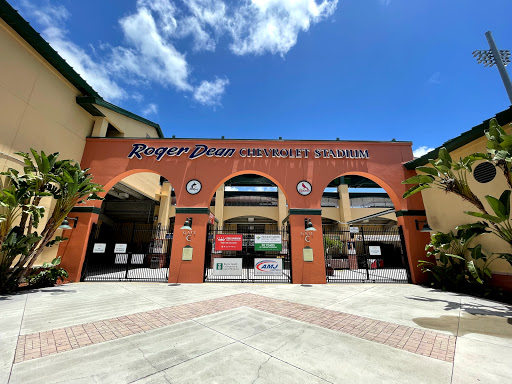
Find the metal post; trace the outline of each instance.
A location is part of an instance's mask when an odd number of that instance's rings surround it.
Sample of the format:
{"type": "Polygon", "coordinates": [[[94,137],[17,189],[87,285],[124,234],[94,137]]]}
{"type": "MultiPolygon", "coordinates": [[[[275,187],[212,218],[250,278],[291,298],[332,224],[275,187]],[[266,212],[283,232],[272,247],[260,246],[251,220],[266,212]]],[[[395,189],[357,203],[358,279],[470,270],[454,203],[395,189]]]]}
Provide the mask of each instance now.
{"type": "Polygon", "coordinates": [[[504,64],[500,53],[496,45],[492,36],[492,33],[489,31],[485,33],[485,34],[491,51],[499,71],[506,90],[510,101],[512,104],[512,84],[509,76],[504,64]]]}

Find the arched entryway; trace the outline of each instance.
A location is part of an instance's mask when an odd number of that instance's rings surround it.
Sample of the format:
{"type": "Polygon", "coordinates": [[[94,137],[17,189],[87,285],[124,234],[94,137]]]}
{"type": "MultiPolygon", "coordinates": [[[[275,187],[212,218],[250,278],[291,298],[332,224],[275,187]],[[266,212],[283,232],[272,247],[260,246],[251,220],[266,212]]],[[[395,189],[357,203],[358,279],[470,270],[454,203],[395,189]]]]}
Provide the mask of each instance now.
{"type": "Polygon", "coordinates": [[[345,174],[332,180],[324,191],[322,199],[322,227],[327,283],[359,282],[406,283],[410,281],[409,265],[401,226],[397,223],[396,209],[388,193],[376,182],[360,175],[345,174]]]}
{"type": "Polygon", "coordinates": [[[290,283],[292,279],[289,234],[288,224],[285,220],[287,213],[286,195],[277,184],[261,173],[238,173],[218,186],[212,200],[211,207],[216,219],[209,225],[206,245],[204,278],[204,282],[241,282],[290,283]]]}
{"type": "MultiPolygon", "coordinates": [[[[417,267],[417,260],[423,257],[428,236],[416,230],[415,222],[426,219],[420,193],[406,200],[401,197],[407,188],[400,182],[415,173],[405,169],[401,163],[412,159],[411,143],[403,142],[286,141],[162,139],[148,139],[92,138],[87,140],[81,166],[90,168],[96,182],[106,185],[107,191],[124,177],[143,171],[155,172],[168,180],[176,192],[176,200],[173,245],[169,273],[169,282],[202,282],[204,275],[204,261],[208,228],[213,211],[211,201],[219,187],[231,178],[246,174],[260,175],[272,181],[283,193],[286,199],[286,220],[277,220],[279,226],[286,222],[290,229],[292,279],[293,283],[326,283],[323,236],[319,233],[306,232],[306,224],[320,230],[322,226],[322,196],[326,187],[333,179],[347,174],[363,176],[378,183],[387,193],[394,205],[398,224],[402,226],[413,282],[420,282],[422,276],[417,267]],[[189,230],[181,230],[188,218],[194,222],[189,230]]],[[[65,251],[62,264],[71,272],[72,279],[78,279],[86,252],[86,243],[92,224],[97,221],[101,203],[93,203],[75,208],[73,213],[80,221],[65,251]]]]}

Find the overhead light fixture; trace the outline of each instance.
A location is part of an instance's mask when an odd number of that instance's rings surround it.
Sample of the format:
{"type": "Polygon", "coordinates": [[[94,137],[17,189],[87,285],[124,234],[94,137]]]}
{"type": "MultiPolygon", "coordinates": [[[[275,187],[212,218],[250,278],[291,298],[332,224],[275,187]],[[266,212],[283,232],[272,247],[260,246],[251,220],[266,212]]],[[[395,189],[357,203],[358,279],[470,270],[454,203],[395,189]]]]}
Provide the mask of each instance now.
{"type": "Polygon", "coordinates": [[[192,224],[192,217],[187,217],[185,223],[184,221],[184,225],[179,229],[186,230],[191,230],[192,224]]]}
{"type": "Polygon", "coordinates": [[[74,218],[70,218],[66,217],[58,228],[58,229],[69,230],[76,228],[77,223],[78,221],[78,217],[74,218]],[[74,224],[72,228],[69,224],[69,220],[73,220],[74,222],[74,224]]]}
{"type": "Polygon", "coordinates": [[[305,230],[308,231],[316,231],[316,230],[313,226],[312,221],[311,223],[311,219],[305,218],[305,230]]]}

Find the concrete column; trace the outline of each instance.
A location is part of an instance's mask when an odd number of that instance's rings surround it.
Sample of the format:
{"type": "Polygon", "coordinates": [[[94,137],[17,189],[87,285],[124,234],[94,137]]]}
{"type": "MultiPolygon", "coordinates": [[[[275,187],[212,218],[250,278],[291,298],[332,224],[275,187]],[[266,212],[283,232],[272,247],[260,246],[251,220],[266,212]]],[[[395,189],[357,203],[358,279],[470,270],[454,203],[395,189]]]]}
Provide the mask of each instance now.
{"type": "Polygon", "coordinates": [[[302,215],[291,214],[289,220],[291,228],[291,235],[292,283],[297,284],[326,284],[325,260],[323,244],[322,223],[321,215],[312,215],[308,214],[302,215]],[[313,261],[304,261],[303,250],[306,246],[313,249],[313,261]],[[311,232],[305,232],[305,218],[311,219],[313,226],[318,230],[311,232]]]}
{"type": "Polygon", "coordinates": [[[74,282],[80,282],[81,273],[86,254],[92,224],[97,222],[99,216],[98,213],[92,212],[70,212],[67,217],[74,218],[78,218],[77,227],[70,230],[63,230],[62,236],[68,238],[68,240],[63,242],[59,245],[58,254],[62,256],[62,261],[60,266],[65,269],[69,275],[68,280],[74,282]]]}
{"type": "Polygon", "coordinates": [[[223,183],[218,189],[216,192],[215,205],[215,216],[218,221],[217,225],[220,227],[224,226],[223,220],[224,202],[224,190],[225,186],[223,183]]]}
{"type": "Polygon", "coordinates": [[[283,224],[282,221],[285,219],[288,214],[288,210],[286,204],[286,198],[284,193],[279,187],[278,189],[278,228],[282,228],[283,224]]]}
{"type": "Polygon", "coordinates": [[[209,214],[191,214],[177,213],[176,216],[174,234],[172,248],[168,283],[202,283],[204,278],[204,270],[207,228],[209,218],[209,214]],[[192,247],[192,260],[183,260],[183,249],[187,246],[192,247]],[[187,217],[192,218],[192,230],[183,230],[181,229],[187,217]]]}
{"type": "Polygon", "coordinates": [[[172,203],[172,187],[170,183],[164,182],[161,188],[160,199],[160,204],[158,214],[158,224],[165,227],[169,226],[169,220],[172,203]]]}
{"type": "Polygon", "coordinates": [[[107,130],[108,126],[108,120],[104,117],[96,117],[92,133],[92,137],[106,137],[107,130]]]}
{"type": "Polygon", "coordinates": [[[344,184],[340,184],[337,188],[339,195],[339,206],[340,218],[340,222],[345,223],[352,220],[349,195],[348,189],[348,185],[344,184]]]}

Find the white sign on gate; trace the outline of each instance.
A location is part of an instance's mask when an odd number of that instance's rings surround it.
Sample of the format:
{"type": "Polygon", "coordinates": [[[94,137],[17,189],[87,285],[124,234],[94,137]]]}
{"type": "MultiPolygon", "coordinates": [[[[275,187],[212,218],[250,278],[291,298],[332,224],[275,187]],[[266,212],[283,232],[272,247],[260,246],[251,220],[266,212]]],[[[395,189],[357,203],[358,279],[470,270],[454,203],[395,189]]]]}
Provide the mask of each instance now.
{"type": "Polygon", "coordinates": [[[254,270],[255,276],[282,276],[283,272],[282,267],[282,259],[276,258],[255,258],[254,263],[254,270]]]}
{"type": "Polygon", "coordinates": [[[377,256],[381,255],[381,247],[379,246],[369,246],[369,254],[373,256],[377,256]]]}
{"type": "Polygon", "coordinates": [[[242,275],[242,258],[214,258],[213,269],[213,275],[220,276],[225,276],[242,275]]]}
{"type": "Polygon", "coordinates": [[[125,253],[127,248],[127,244],[119,243],[117,244],[115,244],[114,253],[125,253]]]}
{"type": "Polygon", "coordinates": [[[106,243],[95,243],[93,249],[93,253],[105,253],[106,247],[106,243]]]}
{"type": "Polygon", "coordinates": [[[350,233],[359,233],[359,227],[350,227],[349,229],[350,233]]]}

